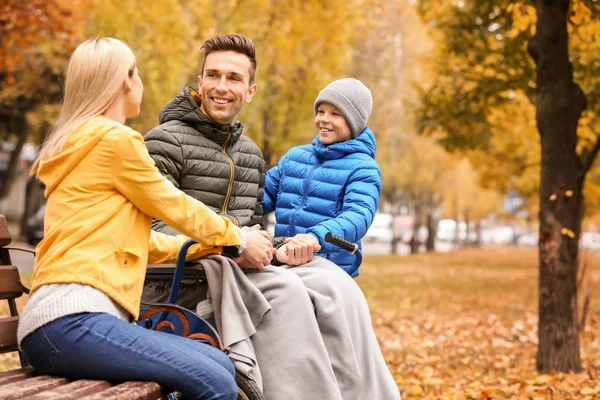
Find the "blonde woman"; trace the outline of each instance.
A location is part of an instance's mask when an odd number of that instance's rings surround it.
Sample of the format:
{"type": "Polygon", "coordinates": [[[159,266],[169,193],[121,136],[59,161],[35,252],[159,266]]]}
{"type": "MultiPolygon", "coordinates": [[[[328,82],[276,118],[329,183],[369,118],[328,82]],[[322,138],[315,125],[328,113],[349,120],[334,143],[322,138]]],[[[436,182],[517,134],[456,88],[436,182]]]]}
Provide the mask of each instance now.
{"type": "Polygon", "coordinates": [[[151,231],[152,216],[165,221],[198,242],[189,257],[194,257],[225,250],[243,251],[259,268],[270,263],[272,255],[271,242],[258,231],[243,231],[178,190],[161,175],[150,158],[140,134],[124,125],[125,119],[138,115],[143,93],[143,87],[132,51],[121,41],[109,37],[83,42],[74,52],[67,67],[64,98],[61,113],[31,170],[46,184],[47,205],[44,223],[44,238],[38,246],[30,298],[22,313],[17,337],[26,359],[39,371],[75,379],[88,378],[114,381],[145,380],[155,381],[192,399],[235,399],[237,391],[232,362],[220,351],[202,343],[160,332],[146,330],[131,323],[138,315],[146,264],[173,260],[187,236],[167,236],[151,231]]]}

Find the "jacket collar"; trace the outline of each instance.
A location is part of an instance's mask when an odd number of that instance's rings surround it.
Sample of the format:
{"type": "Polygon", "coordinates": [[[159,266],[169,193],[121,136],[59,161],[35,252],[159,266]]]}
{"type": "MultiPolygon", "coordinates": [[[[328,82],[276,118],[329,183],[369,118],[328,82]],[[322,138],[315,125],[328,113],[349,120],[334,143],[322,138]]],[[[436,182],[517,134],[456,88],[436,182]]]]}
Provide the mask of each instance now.
{"type": "Polygon", "coordinates": [[[241,122],[237,121],[231,125],[223,125],[217,123],[204,114],[200,108],[201,100],[200,94],[189,85],[182,90],[182,92],[169,102],[165,106],[160,113],[159,120],[160,124],[175,120],[180,121],[194,128],[200,134],[220,145],[221,145],[231,136],[230,140],[232,143],[238,140],[242,134],[243,130],[243,126],[241,122]]]}
{"type": "Polygon", "coordinates": [[[366,127],[357,137],[348,141],[344,142],[333,143],[328,145],[321,143],[318,135],[313,139],[312,144],[313,150],[317,157],[328,160],[341,158],[349,154],[358,153],[363,153],[375,159],[376,145],[376,140],[374,135],[370,128],[366,127]]]}

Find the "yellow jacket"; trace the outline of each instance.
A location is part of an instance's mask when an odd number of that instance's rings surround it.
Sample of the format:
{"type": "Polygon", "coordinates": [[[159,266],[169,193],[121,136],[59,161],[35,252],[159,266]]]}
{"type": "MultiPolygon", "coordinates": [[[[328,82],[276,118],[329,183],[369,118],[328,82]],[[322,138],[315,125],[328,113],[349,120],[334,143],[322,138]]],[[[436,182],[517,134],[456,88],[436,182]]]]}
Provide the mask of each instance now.
{"type": "Polygon", "coordinates": [[[163,220],[178,231],[195,239],[199,244],[191,248],[188,258],[195,258],[211,253],[220,252],[220,246],[240,246],[240,230],[226,219],[217,215],[203,204],[179,191],[159,173],[146,148],[141,134],[117,122],[99,116],[88,121],[71,134],[62,151],[51,159],[41,162],[38,172],[39,177],[46,186],[45,196],[48,200],[44,220],[44,239],[39,243],[31,287],[32,292],[43,285],[54,283],[77,283],[89,285],[103,291],[137,319],[147,263],[167,262],[176,259],[179,248],[188,237],[164,235],[151,230],[152,217],[163,220]]]}

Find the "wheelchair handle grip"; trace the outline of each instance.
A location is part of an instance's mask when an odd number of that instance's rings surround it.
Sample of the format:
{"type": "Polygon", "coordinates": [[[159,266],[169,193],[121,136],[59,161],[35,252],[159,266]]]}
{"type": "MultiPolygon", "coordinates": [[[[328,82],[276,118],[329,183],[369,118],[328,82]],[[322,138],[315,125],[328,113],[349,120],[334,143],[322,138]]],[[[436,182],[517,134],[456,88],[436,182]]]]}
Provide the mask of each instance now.
{"type": "Polygon", "coordinates": [[[358,245],[333,234],[331,232],[327,232],[324,238],[325,241],[341,248],[349,252],[353,255],[358,251],[358,245]]]}

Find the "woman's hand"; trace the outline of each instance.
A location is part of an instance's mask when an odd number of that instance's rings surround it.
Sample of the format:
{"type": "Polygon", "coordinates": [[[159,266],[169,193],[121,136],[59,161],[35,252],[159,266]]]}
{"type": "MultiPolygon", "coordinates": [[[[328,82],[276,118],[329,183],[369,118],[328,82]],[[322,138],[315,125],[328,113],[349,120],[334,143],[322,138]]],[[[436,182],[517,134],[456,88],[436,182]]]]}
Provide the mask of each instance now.
{"type": "Polygon", "coordinates": [[[246,233],[246,246],[239,258],[232,259],[242,268],[255,268],[261,271],[265,266],[270,265],[275,250],[272,245],[272,240],[269,234],[265,231],[260,231],[260,225],[256,225],[248,228],[242,228],[246,233]]]}

